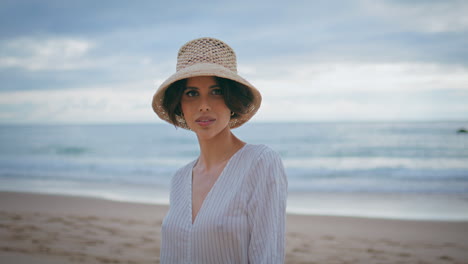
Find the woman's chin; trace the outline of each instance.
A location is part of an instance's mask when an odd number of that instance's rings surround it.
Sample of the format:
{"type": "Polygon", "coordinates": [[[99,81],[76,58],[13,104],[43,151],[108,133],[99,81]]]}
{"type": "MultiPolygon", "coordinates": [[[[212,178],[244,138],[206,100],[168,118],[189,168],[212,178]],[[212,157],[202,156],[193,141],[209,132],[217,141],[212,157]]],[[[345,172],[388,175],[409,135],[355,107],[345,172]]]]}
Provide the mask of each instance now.
{"type": "Polygon", "coordinates": [[[225,132],[229,132],[229,127],[226,125],[225,127],[221,128],[215,126],[205,127],[199,127],[195,129],[192,129],[196,134],[199,140],[203,140],[204,141],[216,138],[220,136],[226,135],[230,134],[225,132]]]}

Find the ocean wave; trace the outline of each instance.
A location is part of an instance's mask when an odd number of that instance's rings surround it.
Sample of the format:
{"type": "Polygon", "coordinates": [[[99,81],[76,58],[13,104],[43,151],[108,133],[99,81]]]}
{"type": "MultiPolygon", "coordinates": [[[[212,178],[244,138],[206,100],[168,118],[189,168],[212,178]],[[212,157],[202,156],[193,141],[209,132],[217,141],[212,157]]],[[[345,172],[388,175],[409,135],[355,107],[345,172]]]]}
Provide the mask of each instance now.
{"type": "Polygon", "coordinates": [[[288,158],[283,161],[286,167],[295,168],[326,169],[349,170],[363,169],[392,168],[419,169],[468,169],[468,162],[466,158],[406,158],[384,157],[320,157],[318,158],[306,157],[304,158],[288,158]]]}
{"type": "Polygon", "coordinates": [[[67,145],[47,145],[45,146],[33,147],[29,149],[30,155],[41,156],[53,155],[62,156],[81,156],[87,154],[92,153],[92,150],[89,148],[81,146],[67,145]]]}

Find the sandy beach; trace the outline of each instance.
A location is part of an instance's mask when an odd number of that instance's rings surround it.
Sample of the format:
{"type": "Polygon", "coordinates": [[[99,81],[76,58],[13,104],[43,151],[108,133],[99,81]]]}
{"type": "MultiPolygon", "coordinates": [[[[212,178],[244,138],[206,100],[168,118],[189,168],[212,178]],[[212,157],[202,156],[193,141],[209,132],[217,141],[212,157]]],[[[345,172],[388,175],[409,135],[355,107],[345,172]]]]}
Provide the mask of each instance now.
{"type": "MultiPolygon", "coordinates": [[[[13,263],[159,263],[160,239],[160,226],[168,207],[160,205],[110,201],[101,199],[53,195],[6,192],[0,192],[0,264],[13,263]]],[[[468,222],[420,221],[374,219],[328,216],[288,215],[287,224],[286,263],[468,263],[468,222]]]]}

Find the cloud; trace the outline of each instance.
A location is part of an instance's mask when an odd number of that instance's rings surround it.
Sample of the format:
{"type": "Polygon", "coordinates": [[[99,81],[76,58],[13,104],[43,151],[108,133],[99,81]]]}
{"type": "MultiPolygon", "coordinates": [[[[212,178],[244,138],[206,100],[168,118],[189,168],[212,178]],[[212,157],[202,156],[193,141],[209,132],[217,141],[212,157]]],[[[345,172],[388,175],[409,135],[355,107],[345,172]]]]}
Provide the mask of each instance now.
{"type": "Polygon", "coordinates": [[[465,119],[468,114],[468,105],[465,100],[468,96],[468,68],[458,65],[451,65],[427,63],[377,63],[350,62],[346,63],[286,64],[276,63],[265,65],[248,65],[244,68],[240,68],[242,74],[261,91],[264,99],[262,108],[259,113],[258,119],[267,121],[276,120],[297,121],[350,120],[424,120],[465,119]]]}
{"type": "Polygon", "coordinates": [[[240,74],[260,89],[264,97],[264,104],[256,118],[260,120],[323,120],[423,118],[460,118],[468,115],[466,104],[468,81],[467,21],[468,5],[461,1],[392,1],[388,0],[336,1],[293,1],[286,4],[275,1],[266,3],[243,1],[228,5],[217,2],[206,6],[193,3],[146,1],[136,4],[118,0],[112,6],[87,0],[65,4],[60,1],[47,1],[41,4],[26,0],[0,3],[0,77],[0,122],[145,122],[154,120],[149,104],[153,92],[175,69],[178,48],[187,41],[196,37],[211,36],[224,40],[237,51],[240,74]]]}
{"type": "Polygon", "coordinates": [[[368,11],[368,15],[379,17],[400,25],[403,29],[430,33],[453,32],[468,32],[468,2],[463,0],[431,1],[405,1],[383,0],[362,0],[362,6],[368,11]]]}
{"type": "Polygon", "coordinates": [[[428,91],[440,89],[455,89],[468,90],[468,67],[457,65],[452,65],[428,63],[381,63],[357,62],[329,63],[308,63],[296,64],[292,63],[252,64],[246,65],[244,72],[244,68],[239,68],[241,73],[244,73],[247,79],[255,83],[258,87],[266,90],[265,92],[273,96],[314,96],[326,94],[348,93],[369,91],[374,92],[393,92],[428,91]]]}
{"type": "MultiPolygon", "coordinates": [[[[427,120],[464,119],[468,114],[468,106],[463,98],[468,98],[468,69],[459,66],[427,64],[365,64],[356,62],[340,64],[329,63],[293,65],[246,65],[240,73],[260,90],[263,96],[263,103],[258,115],[252,120],[269,121],[384,120],[427,120]]],[[[148,79],[117,84],[86,86],[67,89],[16,91],[3,92],[0,96],[0,122],[61,123],[132,122],[162,122],[157,119],[150,106],[152,97],[157,87],[168,75],[154,82],[148,79]]]]}
{"type": "MultiPolygon", "coordinates": [[[[136,54],[130,51],[125,51],[106,44],[115,42],[115,39],[103,38],[92,40],[84,38],[60,37],[21,37],[0,43],[0,76],[2,83],[0,90],[22,90],[49,89],[53,90],[62,89],[72,89],[97,86],[120,87],[126,83],[152,82],[160,79],[174,72],[175,64],[171,66],[166,57],[149,53],[136,54]]],[[[134,85],[133,89],[146,89],[148,86],[138,88],[134,85]]],[[[164,50],[158,50],[158,54],[165,54],[164,50]]]]}
{"type": "Polygon", "coordinates": [[[133,83],[129,84],[123,84],[119,87],[87,87],[79,89],[57,90],[20,91],[6,92],[1,93],[0,102],[0,122],[17,123],[93,123],[102,122],[106,123],[119,122],[147,122],[155,119],[155,114],[152,114],[151,105],[151,100],[155,90],[151,89],[144,91],[137,91],[132,87],[148,85],[146,83],[142,84],[133,83]]]}
{"type": "MultiPolygon", "coordinates": [[[[325,100],[318,98],[311,97],[297,98],[290,98],[266,97],[256,119],[263,121],[287,121],[291,122],[300,121],[416,121],[453,120],[465,120],[468,112],[468,105],[461,102],[452,103],[448,102],[444,103],[439,102],[432,104],[431,101],[418,99],[418,97],[424,97],[424,95],[418,94],[408,97],[408,95],[400,93],[391,95],[386,99],[385,95],[379,96],[369,96],[365,93],[357,93],[354,97],[348,96],[329,99],[325,100]],[[365,100],[356,100],[356,96],[361,96],[365,100]]],[[[466,98],[468,93],[461,94],[466,98]]]]}
{"type": "Polygon", "coordinates": [[[81,39],[68,38],[64,37],[60,38],[46,38],[40,39],[23,37],[7,41],[2,47],[2,53],[0,56],[0,68],[22,68],[30,71],[53,70],[72,70],[92,67],[92,61],[86,60],[86,56],[95,44],[90,41],[81,39]]]}

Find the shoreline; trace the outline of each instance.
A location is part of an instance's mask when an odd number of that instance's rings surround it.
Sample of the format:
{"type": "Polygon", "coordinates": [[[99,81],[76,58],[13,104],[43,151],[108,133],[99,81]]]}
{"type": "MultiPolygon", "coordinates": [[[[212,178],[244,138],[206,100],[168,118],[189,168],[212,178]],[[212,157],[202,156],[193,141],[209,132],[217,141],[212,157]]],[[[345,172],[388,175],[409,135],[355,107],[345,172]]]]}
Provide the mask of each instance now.
{"type": "MultiPolygon", "coordinates": [[[[366,192],[354,193],[339,193],[317,192],[312,193],[302,192],[289,192],[286,213],[294,215],[317,216],[329,216],[374,219],[401,220],[428,221],[468,222],[468,194],[450,195],[436,193],[430,194],[395,193],[370,193],[366,192]]],[[[168,206],[169,190],[153,187],[147,188],[123,186],[117,184],[104,186],[82,183],[80,191],[70,185],[75,183],[65,184],[61,183],[52,188],[48,186],[24,187],[19,188],[18,186],[28,186],[28,182],[17,181],[15,186],[0,188],[0,192],[26,193],[35,194],[67,196],[100,199],[109,201],[126,202],[143,204],[168,206]]],[[[9,182],[0,180],[0,185],[8,186],[9,182]]]]}
{"type": "MultiPolygon", "coordinates": [[[[46,194],[11,192],[0,191],[0,263],[44,263],[159,263],[160,231],[162,220],[169,206],[143,203],[114,201],[98,198],[46,194]]],[[[464,263],[468,258],[468,221],[455,221],[403,220],[332,216],[287,214],[286,263],[448,263],[464,263]]]]}
{"type": "MultiPolygon", "coordinates": [[[[50,198],[54,197],[58,199],[62,199],[93,200],[102,203],[118,203],[137,206],[156,207],[160,210],[168,210],[169,205],[164,203],[144,201],[132,201],[123,199],[102,197],[90,195],[85,195],[65,194],[44,192],[24,191],[0,190],[0,198],[5,196],[9,197],[10,195],[15,196],[17,195],[22,196],[32,196],[43,197],[50,196],[50,198]]],[[[370,220],[385,221],[395,221],[418,222],[431,222],[454,223],[464,223],[468,224],[468,219],[422,219],[400,218],[377,217],[371,216],[342,215],[301,212],[287,212],[287,215],[294,218],[309,217],[337,218],[370,220]]],[[[4,209],[1,206],[7,203],[0,202],[0,211],[4,209]]],[[[11,209],[11,206],[5,207],[11,209]]],[[[17,208],[22,208],[21,206],[17,208]]]]}

